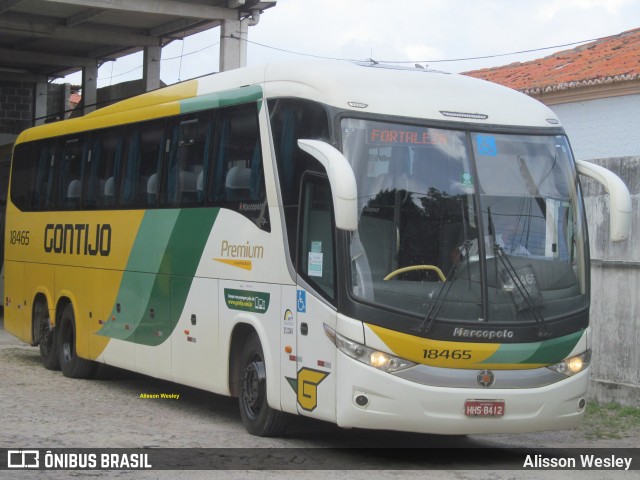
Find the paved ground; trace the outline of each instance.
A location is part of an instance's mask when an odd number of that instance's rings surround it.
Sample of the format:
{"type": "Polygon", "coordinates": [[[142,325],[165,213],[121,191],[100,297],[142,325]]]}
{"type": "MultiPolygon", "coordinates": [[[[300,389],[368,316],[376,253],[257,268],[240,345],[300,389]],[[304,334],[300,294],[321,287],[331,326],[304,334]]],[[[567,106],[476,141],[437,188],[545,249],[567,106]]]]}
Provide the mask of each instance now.
{"type": "MultiPolygon", "coordinates": [[[[48,371],[41,366],[38,349],[24,344],[5,332],[0,323],[0,448],[60,448],[64,447],[127,448],[153,447],[178,448],[338,448],[342,450],[325,455],[323,468],[330,468],[346,458],[360,469],[367,467],[369,461],[385,466],[388,462],[389,470],[341,472],[340,477],[358,479],[424,477],[425,471],[401,469],[409,464],[425,465],[424,455],[439,456],[436,447],[498,447],[490,453],[489,463],[499,469],[502,456],[510,454],[504,447],[541,448],[567,448],[640,447],[640,431],[627,431],[618,439],[592,440],[579,430],[517,435],[450,437],[341,429],[329,424],[297,418],[284,438],[266,439],[248,435],[241,424],[236,400],[107,367],[101,367],[94,380],[75,380],[66,378],[59,372],[48,371]],[[431,449],[409,454],[405,459],[385,458],[379,462],[375,450],[389,447],[417,447],[431,449]],[[158,393],[179,394],[179,399],[140,399],[140,393],[158,393]],[[355,447],[366,448],[365,452],[346,449],[355,447]]],[[[552,478],[590,479],[603,478],[638,478],[638,472],[566,471],[559,472],[489,471],[472,471],[452,459],[451,467],[459,470],[430,470],[429,478],[469,479],[552,478]]],[[[280,479],[317,478],[335,476],[323,471],[284,471],[272,472],[231,470],[211,472],[189,472],[189,478],[255,478],[276,477],[280,479]]],[[[175,472],[15,472],[11,478],[30,478],[37,475],[43,478],[97,477],[138,478],[175,478],[175,472]]],[[[244,450],[250,464],[251,450],[244,450]]],[[[285,461],[298,461],[285,455],[285,461]]]]}

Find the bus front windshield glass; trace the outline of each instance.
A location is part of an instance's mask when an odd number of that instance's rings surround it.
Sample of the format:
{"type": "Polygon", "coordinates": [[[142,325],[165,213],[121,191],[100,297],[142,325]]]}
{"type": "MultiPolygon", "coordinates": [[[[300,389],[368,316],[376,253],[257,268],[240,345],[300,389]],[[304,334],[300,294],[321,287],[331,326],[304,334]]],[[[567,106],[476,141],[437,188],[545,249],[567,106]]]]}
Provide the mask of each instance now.
{"type": "Polygon", "coordinates": [[[585,249],[581,205],[578,200],[576,175],[568,144],[563,136],[540,136],[474,133],[357,119],[343,119],[341,125],[344,154],[353,167],[358,184],[359,229],[350,235],[350,291],[357,300],[413,315],[421,325],[435,321],[511,323],[530,322],[564,317],[586,308],[585,249]]]}

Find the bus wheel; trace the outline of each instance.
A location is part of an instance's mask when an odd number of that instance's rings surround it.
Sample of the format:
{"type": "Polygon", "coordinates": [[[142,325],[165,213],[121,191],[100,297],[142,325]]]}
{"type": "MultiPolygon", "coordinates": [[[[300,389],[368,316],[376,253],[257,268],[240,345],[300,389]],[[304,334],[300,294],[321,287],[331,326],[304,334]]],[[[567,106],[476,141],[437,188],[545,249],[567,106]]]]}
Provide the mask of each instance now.
{"type": "Polygon", "coordinates": [[[239,399],[240,411],[243,423],[248,432],[254,435],[266,437],[281,435],[287,429],[288,418],[285,413],[271,409],[267,403],[266,372],[263,351],[257,334],[252,334],[246,339],[242,352],[240,375],[239,382],[240,386],[239,399]]]}
{"type": "Polygon", "coordinates": [[[72,305],[70,303],[65,306],[60,319],[60,324],[57,330],[57,345],[61,370],[66,377],[75,378],[87,378],[91,376],[95,367],[95,363],[78,357],[76,351],[76,337],[74,313],[72,305]]]}
{"type": "Polygon", "coordinates": [[[36,329],[37,339],[39,346],[41,361],[44,367],[49,370],[60,370],[60,364],[55,333],[56,329],[51,327],[48,309],[46,303],[41,300],[37,300],[34,305],[33,316],[33,321],[36,329]]]}

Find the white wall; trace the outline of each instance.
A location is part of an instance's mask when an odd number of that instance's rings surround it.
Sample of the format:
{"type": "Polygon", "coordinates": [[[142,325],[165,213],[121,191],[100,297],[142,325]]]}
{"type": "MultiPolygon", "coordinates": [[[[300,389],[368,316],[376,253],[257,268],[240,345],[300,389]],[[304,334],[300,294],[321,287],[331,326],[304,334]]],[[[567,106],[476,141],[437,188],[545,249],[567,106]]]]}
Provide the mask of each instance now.
{"type": "Polygon", "coordinates": [[[640,95],[627,95],[617,97],[554,105],[550,107],[559,117],[569,137],[576,159],[583,160],[617,157],[636,156],[640,155],[640,95]]]}
{"type": "Polygon", "coordinates": [[[585,177],[580,178],[586,205],[591,256],[591,316],[590,321],[593,331],[592,342],[591,397],[603,402],[614,401],[621,404],[640,407],[640,309],[640,189],[640,156],[602,159],[593,162],[611,170],[623,179],[631,192],[633,212],[631,234],[627,241],[615,243],[609,242],[609,196],[600,184],[585,177]]]}
{"type": "Polygon", "coordinates": [[[593,351],[590,396],[600,401],[613,401],[626,405],[640,406],[640,295],[640,166],[640,94],[554,105],[550,106],[559,117],[569,137],[576,159],[592,160],[619,175],[630,189],[634,211],[631,236],[626,242],[614,243],[609,242],[608,197],[601,185],[581,176],[587,214],[591,255],[591,324],[593,331],[593,351]]]}

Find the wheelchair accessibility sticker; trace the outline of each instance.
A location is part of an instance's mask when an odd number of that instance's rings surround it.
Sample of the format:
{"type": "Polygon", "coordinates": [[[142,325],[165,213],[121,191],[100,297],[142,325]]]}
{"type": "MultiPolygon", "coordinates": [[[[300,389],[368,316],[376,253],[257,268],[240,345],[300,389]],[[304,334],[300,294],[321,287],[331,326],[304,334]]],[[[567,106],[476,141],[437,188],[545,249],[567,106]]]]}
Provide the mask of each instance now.
{"type": "Polygon", "coordinates": [[[497,147],[495,137],[490,135],[477,135],[476,140],[477,150],[479,155],[488,156],[498,156],[497,147]]]}
{"type": "Polygon", "coordinates": [[[304,313],[306,313],[306,292],[302,290],[298,290],[297,293],[297,312],[304,313]]]}

